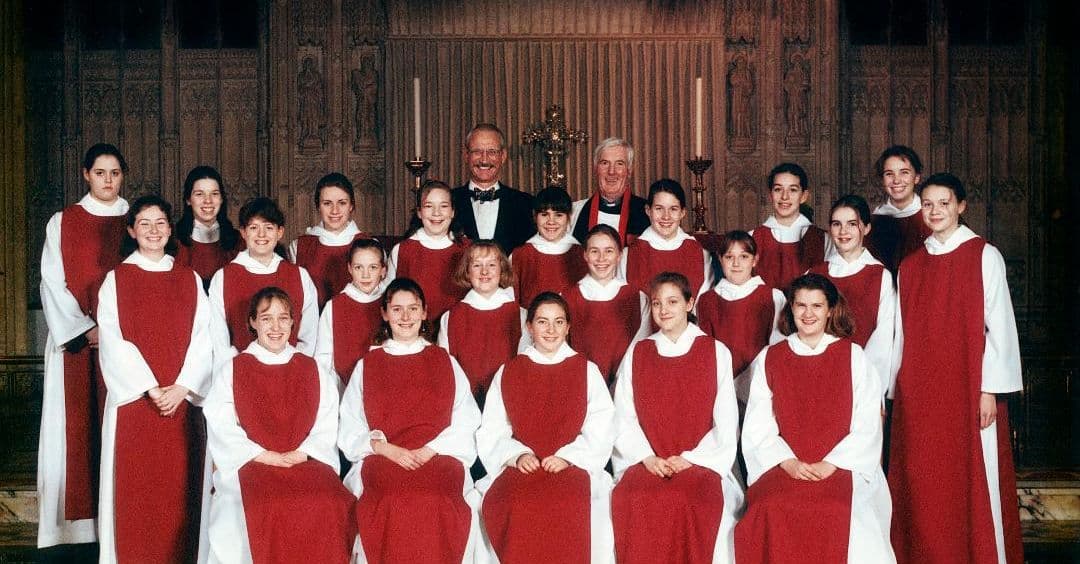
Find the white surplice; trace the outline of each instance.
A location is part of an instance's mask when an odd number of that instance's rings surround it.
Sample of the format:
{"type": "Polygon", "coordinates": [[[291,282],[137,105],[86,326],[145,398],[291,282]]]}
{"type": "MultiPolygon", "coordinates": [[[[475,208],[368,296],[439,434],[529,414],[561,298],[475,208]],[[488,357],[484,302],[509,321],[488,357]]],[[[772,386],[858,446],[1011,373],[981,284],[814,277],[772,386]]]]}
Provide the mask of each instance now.
{"type": "MultiPolygon", "coordinates": [[[[318,237],[319,244],[329,247],[344,247],[350,245],[360,230],[354,221],[350,220],[344,228],[339,232],[335,233],[326,229],[321,221],[316,225],[305,228],[305,235],[313,235],[318,237]]],[[[287,249],[288,260],[295,265],[297,258],[298,239],[294,239],[289,245],[287,249]]]]}

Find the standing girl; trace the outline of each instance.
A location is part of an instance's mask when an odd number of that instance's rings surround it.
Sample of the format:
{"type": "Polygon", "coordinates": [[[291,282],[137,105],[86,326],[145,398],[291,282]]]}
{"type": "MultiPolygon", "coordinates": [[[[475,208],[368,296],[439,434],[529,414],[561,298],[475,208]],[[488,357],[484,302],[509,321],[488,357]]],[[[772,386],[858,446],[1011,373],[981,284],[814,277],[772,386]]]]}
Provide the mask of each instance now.
{"type": "Polygon", "coordinates": [[[758,250],[757,271],[766,284],[784,291],[794,278],[806,272],[813,266],[823,261],[829,254],[830,241],[823,230],[813,225],[808,217],[801,213],[801,206],[809,200],[809,187],[807,174],[800,165],[792,163],[781,163],[770,171],[767,184],[774,213],[760,226],[750,232],[757,244],[758,250]]]}
{"type": "Polygon", "coordinates": [[[197,166],[189,172],[184,182],[183,191],[184,209],[176,227],[178,246],[175,264],[195,269],[207,288],[213,275],[233,259],[243,244],[239,233],[229,220],[227,196],[224,184],[218,171],[211,166],[197,166]]]}
{"type": "Polygon", "coordinates": [[[570,197],[564,189],[557,187],[548,187],[536,194],[533,200],[533,215],[537,232],[523,245],[514,250],[510,257],[515,279],[515,291],[518,301],[523,307],[531,304],[534,297],[545,291],[561,292],[583,276],[587,269],[577,240],[568,232],[569,220],[572,204],[570,197]]]}

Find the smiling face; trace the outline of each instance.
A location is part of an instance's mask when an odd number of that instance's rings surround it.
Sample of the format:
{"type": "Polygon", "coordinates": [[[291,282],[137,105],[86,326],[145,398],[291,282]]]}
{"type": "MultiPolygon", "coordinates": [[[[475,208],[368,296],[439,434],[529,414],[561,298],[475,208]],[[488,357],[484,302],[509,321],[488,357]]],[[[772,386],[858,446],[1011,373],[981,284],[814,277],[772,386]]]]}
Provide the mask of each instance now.
{"type": "Polygon", "coordinates": [[[498,255],[494,251],[482,250],[478,251],[470,251],[470,259],[467,271],[468,279],[473,290],[485,297],[489,297],[499,289],[502,272],[498,255]]]}
{"type": "Polygon", "coordinates": [[[95,159],[91,170],[83,169],[83,176],[88,185],[91,196],[98,201],[108,204],[115,202],[118,198],[123,183],[124,173],[118,159],[112,155],[100,155],[95,159]]]}
{"type": "Polygon", "coordinates": [[[931,229],[934,237],[943,242],[947,240],[959,226],[960,215],[966,210],[966,201],[958,201],[954,192],[948,187],[936,185],[929,185],[922,190],[922,212],[924,221],[931,229]]]}
{"type": "Polygon", "coordinates": [[[550,209],[537,212],[534,217],[538,234],[547,241],[556,242],[562,239],[567,232],[569,224],[569,216],[567,213],[550,209]]]}
{"type": "Polygon", "coordinates": [[[411,291],[403,290],[393,294],[387,303],[386,308],[382,313],[383,320],[388,323],[393,339],[401,343],[412,343],[418,338],[422,323],[426,318],[426,309],[418,296],[411,291]]]}
{"type": "Polygon", "coordinates": [[[657,286],[651,297],[651,312],[653,321],[665,335],[676,337],[682,334],[688,324],[688,315],[693,308],[694,300],[692,296],[688,301],[678,286],[670,283],[665,283],[657,286]]]}
{"type": "Polygon", "coordinates": [[[870,231],[870,226],[862,222],[857,211],[849,207],[838,207],[832,213],[829,226],[830,235],[838,253],[846,259],[853,260],[863,251],[863,240],[870,231]]]}
{"type": "Polygon", "coordinates": [[[913,201],[916,187],[921,180],[921,176],[916,173],[911,163],[902,156],[892,156],[885,160],[883,167],[882,182],[891,204],[899,209],[903,209],[913,201]]]}
{"type": "Polygon", "coordinates": [[[551,355],[557,352],[566,339],[569,329],[569,323],[564,309],[558,303],[544,303],[536,309],[532,321],[528,323],[528,329],[533,340],[534,346],[538,351],[547,355],[551,355]]]}
{"type": "Polygon", "coordinates": [[[373,294],[386,275],[386,267],[381,253],[378,249],[370,248],[361,248],[353,252],[348,267],[353,285],[366,294],[373,294]]]}
{"type": "Polygon", "coordinates": [[[668,192],[657,192],[646,210],[651,223],[651,227],[664,239],[672,239],[677,233],[680,227],[681,220],[685,217],[686,211],[676,196],[668,192]]]}
{"type": "Polygon", "coordinates": [[[269,260],[273,255],[276,247],[284,235],[284,227],[275,224],[259,216],[250,218],[248,224],[244,226],[241,233],[246,245],[249,255],[254,259],[265,262],[269,260]]]}
{"type": "Polygon", "coordinates": [[[791,306],[792,313],[799,338],[805,342],[814,343],[824,334],[826,323],[831,313],[825,293],[821,290],[815,289],[800,289],[795,292],[791,306]]]}
{"type": "Polygon", "coordinates": [[[277,353],[281,352],[287,346],[293,323],[293,319],[287,305],[279,299],[272,298],[259,305],[257,316],[253,319],[249,319],[249,325],[256,333],[256,340],[259,345],[272,352],[277,353]]]}
{"type": "Polygon", "coordinates": [[[721,265],[724,276],[728,281],[736,285],[741,285],[748,281],[753,275],[753,269],[756,265],[758,261],[757,255],[751,253],[746,249],[742,243],[735,242],[730,245],[728,249],[720,258],[721,265]]]}
{"type": "Polygon", "coordinates": [[[608,235],[601,233],[588,238],[584,251],[584,257],[591,276],[595,279],[602,282],[614,279],[621,256],[621,252],[617,243],[608,235]]]}
{"type": "Polygon", "coordinates": [[[478,130],[471,135],[464,153],[464,159],[470,173],[471,180],[484,189],[493,185],[500,179],[501,169],[507,159],[507,152],[500,144],[498,134],[492,131],[478,130]]]}
{"type": "Polygon", "coordinates": [[[613,201],[621,198],[629,184],[631,173],[628,154],[628,148],[624,146],[612,146],[602,150],[594,168],[595,174],[600,195],[609,201],[613,201]]]}
{"type": "Polygon", "coordinates": [[[799,206],[807,201],[809,192],[802,187],[799,177],[793,174],[784,172],[775,175],[770,192],[770,198],[773,206],[775,219],[783,225],[790,225],[795,221],[800,213],[799,206]]]}
{"type": "Polygon", "coordinates": [[[339,233],[346,227],[351,219],[351,215],[354,209],[354,205],[347,192],[339,187],[335,186],[325,186],[320,190],[319,199],[319,212],[323,227],[330,232],[339,233]]]}
{"type": "Polygon", "coordinates": [[[159,258],[163,255],[171,234],[169,219],[163,211],[157,206],[149,206],[139,211],[135,216],[134,225],[127,228],[129,235],[137,242],[140,253],[148,257],[159,258]]]}
{"type": "Polygon", "coordinates": [[[441,188],[435,188],[430,190],[424,198],[418,211],[418,215],[422,223],[424,231],[430,236],[438,238],[447,234],[454,216],[450,192],[441,188]]]}

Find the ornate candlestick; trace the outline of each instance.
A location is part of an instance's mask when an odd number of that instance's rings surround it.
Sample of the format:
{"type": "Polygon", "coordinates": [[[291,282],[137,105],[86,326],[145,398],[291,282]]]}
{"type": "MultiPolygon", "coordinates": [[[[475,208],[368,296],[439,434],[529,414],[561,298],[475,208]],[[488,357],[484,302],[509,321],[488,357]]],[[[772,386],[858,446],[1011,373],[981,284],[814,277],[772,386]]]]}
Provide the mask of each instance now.
{"type": "Polygon", "coordinates": [[[692,187],[693,196],[694,230],[694,234],[703,234],[709,232],[706,225],[705,217],[705,213],[707,209],[704,203],[704,195],[705,189],[703,177],[706,170],[711,167],[713,160],[704,158],[700,155],[685,162],[694,176],[692,187]]]}
{"type": "Polygon", "coordinates": [[[414,210],[419,208],[421,188],[423,183],[423,178],[426,172],[430,167],[432,163],[420,157],[407,161],[404,164],[413,176],[414,181],[412,189],[414,195],[415,205],[414,210]]]}

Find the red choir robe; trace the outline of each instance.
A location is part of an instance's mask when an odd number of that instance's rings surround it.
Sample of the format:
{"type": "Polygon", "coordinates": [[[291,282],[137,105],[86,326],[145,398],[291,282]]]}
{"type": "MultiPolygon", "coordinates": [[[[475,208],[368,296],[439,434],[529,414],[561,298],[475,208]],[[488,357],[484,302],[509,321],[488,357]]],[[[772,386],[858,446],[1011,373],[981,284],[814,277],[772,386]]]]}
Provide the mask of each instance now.
{"type": "Polygon", "coordinates": [[[932,232],[925,222],[921,212],[921,201],[918,195],[915,195],[913,202],[901,211],[888,202],[876,208],[871,219],[872,228],[865,242],[867,249],[895,275],[903,259],[922,248],[925,240],[932,232]]]}
{"type": "Polygon", "coordinates": [[[562,294],[568,305],[571,322],[569,339],[574,349],[596,364],[609,385],[613,384],[619,364],[632,343],[649,336],[651,324],[648,300],[644,293],[617,277],[604,286],[588,275],[562,294]]]}
{"type": "Polygon", "coordinates": [[[354,222],[350,221],[340,233],[328,232],[321,224],[307,228],[306,233],[294,241],[290,246],[290,257],[292,262],[308,271],[315,285],[318,296],[318,305],[320,309],[352,280],[348,270],[350,244],[355,240],[371,237],[359,230],[354,222]]]}
{"type": "Polygon", "coordinates": [[[879,462],[882,442],[880,386],[859,346],[827,334],[812,348],[793,335],[763,351],[755,363],[743,434],[743,448],[747,465],[749,487],[746,494],[746,511],[736,528],[735,539],[736,560],[741,563],[828,562],[832,563],[861,562],[885,563],[895,561],[889,542],[889,494],[879,462]],[[792,479],[779,464],[793,457],[808,464],[825,460],[838,468],[831,476],[819,482],[792,479]]]}
{"type": "Polygon", "coordinates": [[[614,439],[614,409],[605,382],[596,366],[564,344],[551,358],[530,347],[500,368],[490,391],[476,439],[481,460],[491,473],[476,486],[483,493],[482,516],[491,551],[501,564],[544,562],[611,562],[614,556],[609,513],[611,478],[604,470],[614,439]],[[541,460],[554,454],[572,464],[557,474],[541,469],[526,475],[515,467],[518,457],[529,452],[541,460]]]}
{"type": "Polygon", "coordinates": [[[219,243],[220,232],[216,222],[211,229],[194,220],[190,245],[178,244],[176,259],[176,265],[189,267],[196,271],[204,282],[204,287],[208,285],[214,274],[231,261],[244,246],[243,240],[238,238],[232,249],[225,249],[219,243]]]}
{"type": "Polygon", "coordinates": [[[622,258],[622,270],[628,283],[647,294],[652,280],[656,275],[666,271],[679,272],[687,277],[696,297],[713,285],[712,261],[708,251],[704,249],[698,241],[680,229],[671,240],[664,239],[650,226],[627,247],[622,258]]]}
{"type": "Polygon", "coordinates": [[[738,413],[731,370],[731,357],[725,346],[704,334],[696,325],[690,324],[675,343],[659,332],[634,345],[622,363],[615,388],[615,402],[618,434],[612,460],[617,482],[612,495],[612,516],[618,562],[731,562],[733,557],[733,529],[743,494],[733,473],[736,452],[738,413]],[[653,455],[664,458],[679,454],[694,466],[665,480],[649,472],[641,461],[653,455]]]}
{"type": "Polygon", "coordinates": [[[515,278],[515,293],[520,305],[527,308],[535,297],[545,291],[560,293],[572,285],[588,272],[581,247],[572,235],[566,234],[560,241],[554,242],[546,240],[538,234],[529,239],[524,245],[515,249],[510,258],[515,278]]]}
{"type": "Polygon", "coordinates": [[[54,215],[47,225],[41,267],[41,294],[43,311],[49,330],[44,357],[45,367],[37,483],[39,515],[38,547],[46,547],[58,544],[93,542],[97,540],[96,526],[101,422],[105,392],[98,369],[97,350],[87,346],[76,353],[63,349],[65,344],[95,327],[95,313],[98,290],[106,273],[120,262],[119,247],[124,231],[124,217],[129,205],[122,198],[111,204],[100,203],[88,194],[77,203],[54,215]]]}
{"type": "Polygon", "coordinates": [[[254,341],[244,352],[219,367],[205,407],[210,451],[215,464],[213,497],[208,534],[210,562],[294,563],[299,562],[347,563],[357,534],[353,514],[355,499],[338,479],[338,458],[335,446],[338,406],[336,387],[329,375],[319,370],[316,361],[290,346],[275,354],[254,341]],[[309,459],[286,469],[253,461],[257,456],[267,450],[282,453],[298,450],[308,455],[309,459]]]}
{"type": "Polygon", "coordinates": [[[353,556],[361,562],[384,563],[418,562],[455,564],[472,561],[479,535],[473,486],[468,468],[476,458],[474,434],[481,415],[470,393],[468,382],[457,363],[442,349],[419,339],[408,345],[389,340],[359,361],[342,399],[338,447],[353,464],[344,483],[357,496],[356,517],[360,533],[358,547],[353,556]],[[370,442],[377,431],[390,443],[411,450],[427,446],[437,454],[417,470],[407,470],[382,455],[374,455],[370,442]]]}
{"type": "Polygon", "coordinates": [[[381,300],[383,289],[380,285],[373,294],[366,294],[350,283],[338,294],[325,305],[320,318],[319,335],[314,357],[322,367],[336,377],[339,393],[343,392],[359,359],[363,357],[371,348],[374,337],[382,323],[381,300]]]}
{"type": "Polygon", "coordinates": [[[997,421],[981,431],[978,423],[981,392],[1001,394],[1017,391],[1022,387],[1018,338],[1001,253],[963,225],[944,243],[930,236],[923,249],[907,257],[901,264],[895,352],[900,355],[894,390],[888,473],[894,496],[893,543],[899,562],[1020,563],[1023,558],[1007,407],[1004,397],[997,395],[997,421]]]}
{"type": "Polygon", "coordinates": [[[518,306],[511,289],[501,287],[489,298],[485,298],[474,290],[470,290],[463,300],[454,306],[441,317],[438,344],[459,361],[470,383],[472,392],[482,406],[483,398],[497,369],[519,351],[524,333],[525,310],[518,306]]]}
{"type": "Polygon", "coordinates": [[[411,278],[421,286],[425,295],[428,320],[434,320],[463,298],[467,291],[454,281],[454,273],[462,257],[467,251],[467,243],[453,240],[448,236],[433,239],[422,228],[409,238],[395,245],[391,252],[390,269],[387,276],[389,280],[400,277],[411,278]]]}
{"type": "Polygon", "coordinates": [[[199,407],[209,390],[212,362],[209,329],[209,308],[199,276],[189,268],[174,265],[171,255],[155,261],[135,252],[107,276],[99,293],[100,356],[103,376],[108,391],[103,429],[99,530],[101,562],[194,562],[198,555],[201,505],[205,498],[205,425],[199,407]],[[166,387],[175,384],[189,388],[189,396],[170,417],[162,417],[145,392],[156,387],[166,387]]]}
{"type": "Polygon", "coordinates": [[[769,285],[785,292],[794,279],[805,273],[813,266],[825,260],[832,242],[825,231],[811,224],[809,219],[801,214],[792,226],[782,226],[772,216],[762,225],[755,229],[751,233],[758,247],[758,263],[754,271],[769,285]]]}

